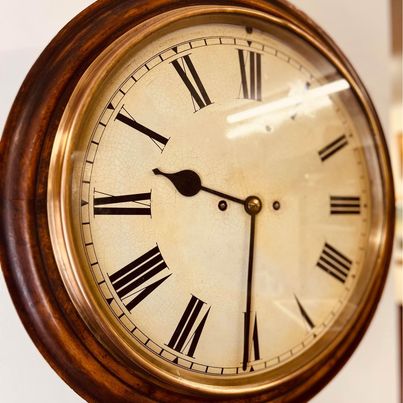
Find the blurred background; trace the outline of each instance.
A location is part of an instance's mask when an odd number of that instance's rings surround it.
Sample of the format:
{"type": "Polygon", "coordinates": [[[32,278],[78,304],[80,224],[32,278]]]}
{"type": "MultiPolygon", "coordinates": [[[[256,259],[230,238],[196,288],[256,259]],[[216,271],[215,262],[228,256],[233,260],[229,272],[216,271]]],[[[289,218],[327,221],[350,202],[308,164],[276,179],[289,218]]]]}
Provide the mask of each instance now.
{"type": "MultiPolygon", "coordinates": [[[[402,403],[401,385],[403,274],[403,202],[402,67],[402,0],[291,0],[292,4],[303,10],[331,36],[351,61],[370,93],[383,125],[393,160],[398,206],[396,243],[395,254],[386,287],[380,304],[368,331],[360,345],[347,364],[326,388],[311,400],[315,403],[402,403]]],[[[3,129],[7,115],[21,83],[39,54],[60,29],[79,12],[93,2],[89,0],[24,0],[12,1],[0,0],[0,82],[1,86],[0,109],[0,135],[3,129]]],[[[20,322],[10,298],[2,274],[0,277],[0,402],[54,403],[81,402],[84,401],[60,379],[38,352],[20,322]]]]}

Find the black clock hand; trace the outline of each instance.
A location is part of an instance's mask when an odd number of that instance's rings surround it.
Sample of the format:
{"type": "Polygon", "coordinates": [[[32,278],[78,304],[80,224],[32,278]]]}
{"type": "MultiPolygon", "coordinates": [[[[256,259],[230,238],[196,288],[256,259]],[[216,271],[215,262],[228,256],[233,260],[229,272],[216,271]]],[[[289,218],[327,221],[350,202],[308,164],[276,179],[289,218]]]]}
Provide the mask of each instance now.
{"type": "Polygon", "coordinates": [[[249,248],[248,276],[247,279],[247,292],[246,309],[244,327],[244,338],[243,361],[243,370],[246,370],[249,359],[250,334],[251,316],[251,308],[252,286],[253,264],[254,241],[255,229],[255,215],[251,215],[250,241],[249,248]]]}
{"type": "Polygon", "coordinates": [[[251,215],[250,237],[249,250],[248,274],[247,281],[247,295],[244,332],[243,365],[243,370],[246,370],[249,359],[250,334],[251,322],[252,281],[253,275],[253,261],[254,251],[256,215],[261,211],[262,205],[261,200],[255,196],[249,196],[246,200],[242,200],[215,190],[202,186],[201,180],[198,174],[191,170],[185,170],[174,173],[165,173],[157,168],[152,171],[156,175],[160,175],[164,176],[171,181],[179,192],[186,197],[191,197],[196,195],[202,190],[218,196],[238,203],[244,205],[245,211],[251,215]]]}
{"type": "Polygon", "coordinates": [[[245,205],[245,200],[240,199],[224,193],[202,186],[201,180],[198,174],[191,170],[184,170],[174,173],[165,173],[157,168],[152,170],[155,175],[160,175],[164,176],[172,182],[178,191],[178,192],[187,197],[192,197],[199,193],[201,190],[223,198],[240,204],[245,205]]]}
{"type": "Polygon", "coordinates": [[[248,267],[247,286],[247,290],[246,309],[244,327],[244,337],[243,360],[243,369],[245,372],[249,360],[250,334],[252,311],[251,313],[252,290],[253,266],[255,236],[256,215],[261,211],[262,205],[260,199],[255,196],[250,196],[246,199],[244,204],[246,212],[251,215],[250,235],[248,267]]]}

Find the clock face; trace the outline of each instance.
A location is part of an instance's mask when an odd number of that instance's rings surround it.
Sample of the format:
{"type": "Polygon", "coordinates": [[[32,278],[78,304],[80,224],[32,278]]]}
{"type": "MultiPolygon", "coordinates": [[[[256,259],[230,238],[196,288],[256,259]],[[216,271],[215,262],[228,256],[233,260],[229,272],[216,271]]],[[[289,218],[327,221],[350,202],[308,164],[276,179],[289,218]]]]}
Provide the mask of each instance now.
{"type": "Polygon", "coordinates": [[[60,203],[54,203],[54,194],[50,192],[50,222],[55,251],[67,289],[86,322],[109,348],[132,364],[141,366],[147,372],[203,391],[239,393],[268,387],[270,381],[300,370],[329,348],[348,330],[355,310],[362,300],[378,253],[373,240],[381,236],[382,219],[382,187],[372,132],[349,79],[310,42],[267,20],[241,14],[195,17],[157,25],[140,42],[132,32],[102,55],[87,71],[66,112],[77,114],[73,124],[59,131],[53,158],[61,164],[49,180],[60,184],[60,203]],[[63,233],[65,249],[55,239],[63,233]],[[58,224],[53,217],[62,216],[58,224]]]}

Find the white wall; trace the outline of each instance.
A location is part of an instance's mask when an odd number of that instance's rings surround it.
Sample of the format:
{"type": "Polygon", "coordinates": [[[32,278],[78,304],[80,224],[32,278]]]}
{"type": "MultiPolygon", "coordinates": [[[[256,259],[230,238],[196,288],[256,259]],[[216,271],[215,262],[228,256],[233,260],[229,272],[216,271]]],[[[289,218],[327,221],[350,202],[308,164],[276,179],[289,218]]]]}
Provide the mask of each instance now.
{"type": "MultiPolygon", "coordinates": [[[[388,125],[389,87],[389,2],[384,0],[291,0],[294,4],[304,10],[332,36],[350,59],[368,88],[386,130],[388,125]]],[[[0,134],[12,102],[24,77],[40,52],[63,25],[82,9],[93,1],[87,0],[0,0],[0,81],[1,85],[0,108],[0,134]]],[[[375,317],[363,341],[348,363],[330,384],[313,399],[314,403],[398,403],[397,364],[397,329],[392,280],[390,275],[384,295],[375,317]]],[[[62,403],[83,401],[71,389],[60,380],[38,352],[24,330],[13,307],[2,276],[0,274],[0,401],[5,403],[20,402],[62,403]]]]}

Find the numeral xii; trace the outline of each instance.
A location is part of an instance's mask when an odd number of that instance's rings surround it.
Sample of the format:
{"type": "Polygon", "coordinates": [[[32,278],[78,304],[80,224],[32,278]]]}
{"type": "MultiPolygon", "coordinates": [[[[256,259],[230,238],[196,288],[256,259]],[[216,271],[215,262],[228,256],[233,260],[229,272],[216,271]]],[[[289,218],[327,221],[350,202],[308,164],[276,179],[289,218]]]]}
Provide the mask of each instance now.
{"type": "Polygon", "coordinates": [[[261,54],[256,52],[250,51],[246,51],[241,49],[237,49],[241,75],[241,84],[242,88],[243,98],[246,99],[261,101],[262,99],[262,69],[261,54]]]}

